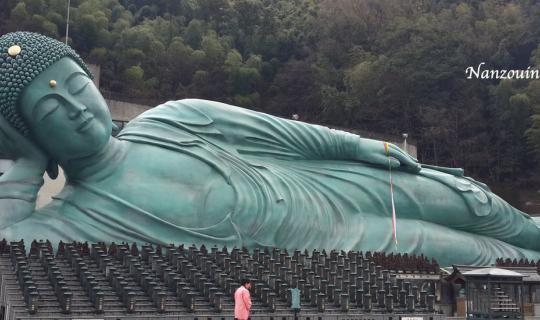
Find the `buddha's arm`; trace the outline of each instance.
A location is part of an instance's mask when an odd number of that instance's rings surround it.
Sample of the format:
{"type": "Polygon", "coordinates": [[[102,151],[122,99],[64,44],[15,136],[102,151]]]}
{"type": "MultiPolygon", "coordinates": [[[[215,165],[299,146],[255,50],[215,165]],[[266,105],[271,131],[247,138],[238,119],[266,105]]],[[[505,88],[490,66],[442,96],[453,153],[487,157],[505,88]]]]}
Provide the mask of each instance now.
{"type": "Polygon", "coordinates": [[[13,164],[0,178],[0,229],[24,219],[34,212],[37,194],[43,183],[43,175],[45,171],[47,160],[46,156],[31,142],[25,137],[21,135],[7,123],[3,117],[0,117],[0,152],[9,158],[14,159],[13,164]]]}
{"type": "Polygon", "coordinates": [[[24,219],[34,212],[37,194],[43,183],[43,171],[36,167],[34,162],[19,158],[7,172],[0,177],[0,229],[24,219]]]}
{"type": "Polygon", "coordinates": [[[191,131],[207,134],[209,126],[214,129],[228,145],[232,145],[240,153],[245,154],[271,156],[279,158],[286,158],[316,160],[345,160],[360,161],[388,167],[389,160],[394,168],[400,166],[417,172],[421,166],[411,157],[394,145],[389,144],[388,155],[385,149],[385,144],[381,141],[366,139],[354,134],[317,125],[285,119],[254,111],[212,101],[191,99],[167,103],[152,110],[146,115],[157,114],[166,117],[174,117],[191,131]]]}

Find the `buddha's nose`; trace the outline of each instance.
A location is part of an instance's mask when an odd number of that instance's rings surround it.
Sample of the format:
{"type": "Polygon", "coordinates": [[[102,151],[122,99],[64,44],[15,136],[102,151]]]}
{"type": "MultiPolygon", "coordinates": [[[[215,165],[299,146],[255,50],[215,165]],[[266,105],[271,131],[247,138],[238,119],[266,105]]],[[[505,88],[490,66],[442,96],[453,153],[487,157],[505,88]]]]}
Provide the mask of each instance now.
{"type": "Polygon", "coordinates": [[[81,116],[82,113],[86,112],[88,108],[87,109],[86,105],[79,103],[72,103],[72,107],[69,113],[68,114],[69,119],[73,120],[76,119],[81,116]]]}

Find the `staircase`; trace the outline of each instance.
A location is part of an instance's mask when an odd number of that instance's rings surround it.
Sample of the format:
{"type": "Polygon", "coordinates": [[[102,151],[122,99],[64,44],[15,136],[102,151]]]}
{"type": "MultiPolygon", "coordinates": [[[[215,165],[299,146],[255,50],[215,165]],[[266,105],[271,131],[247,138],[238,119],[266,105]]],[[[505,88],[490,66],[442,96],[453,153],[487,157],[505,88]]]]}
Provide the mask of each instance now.
{"type": "Polygon", "coordinates": [[[491,305],[490,307],[492,312],[509,313],[519,313],[521,308],[509,296],[502,288],[494,287],[492,293],[491,305]]]}

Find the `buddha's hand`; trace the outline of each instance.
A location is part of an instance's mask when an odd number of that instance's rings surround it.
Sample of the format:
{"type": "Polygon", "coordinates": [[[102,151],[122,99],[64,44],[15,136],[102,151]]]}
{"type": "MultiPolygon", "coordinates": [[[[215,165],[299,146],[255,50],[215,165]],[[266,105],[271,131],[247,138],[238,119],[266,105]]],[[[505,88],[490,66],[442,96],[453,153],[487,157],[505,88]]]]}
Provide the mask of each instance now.
{"type": "Polygon", "coordinates": [[[18,172],[14,174],[18,177],[23,176],[42,176],[46,169],[48,161],[48,158],[42,150],[29,139],[25,137],[10,125],[3,116],[0,116],[0,154],[2,158],[6,158],[15,161],[15,163],[8,172],[15,170],[18,172]]]}
{"type": "Polygon", "coordinates": [[[421,167],[417,160],[395,145],[378,140],[362,138],[358,147],[359,148],[357,159],[368,163],[388,168],[389,165],[394,168],[414,173],[418,173],[420,171],[421,167]]]}

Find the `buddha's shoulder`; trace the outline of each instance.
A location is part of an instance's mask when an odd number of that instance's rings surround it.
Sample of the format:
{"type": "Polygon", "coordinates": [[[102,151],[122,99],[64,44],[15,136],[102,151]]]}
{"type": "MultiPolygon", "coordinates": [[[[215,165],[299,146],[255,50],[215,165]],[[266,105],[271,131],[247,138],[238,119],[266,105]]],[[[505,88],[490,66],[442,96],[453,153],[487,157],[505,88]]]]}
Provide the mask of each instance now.
{"type": "Polygon", "coordinates": [[[182,119],[186,122],[199,125],[203,125],[211,123],[211,114],[216,112],[227,111],[233,109],[240,109],[242,108],[215,101],[206,100],[200,99],[181,99],[183,100],[168,101],[144,112],[134,119],[140,119],[160,117],[174,118],[178,118],[182,119]]]}
{"type": "Polygon", "coordinates": [[[135,118],[126,125],[117,137],[123,140],[129,140],[141,142],[145,140],[157,138],[159,140],[169,139],[170,140],[179,141],[183,144],[188,143],[188,144],[200,139],[201,135],[223,136],[223,132],[216,124],[223,119],[231,116],[226,108],[239,108],[221,103],[212,101],[195,99],[186,99],[177,101],[169,101],[146,111],[135,118]]]}
{"type": "Polygon", "coordinates": [[[171,101],[163,103],[142,113],[134,119],[135,122],[139,120],[150,119],[173,119],[187,125],[204,126],[211,125],[215,119],[234,116],[240,116],[244,114],[251,114],[259,112],[220,102],[201,99],[181,99],[183,100],[171,101]]]}

